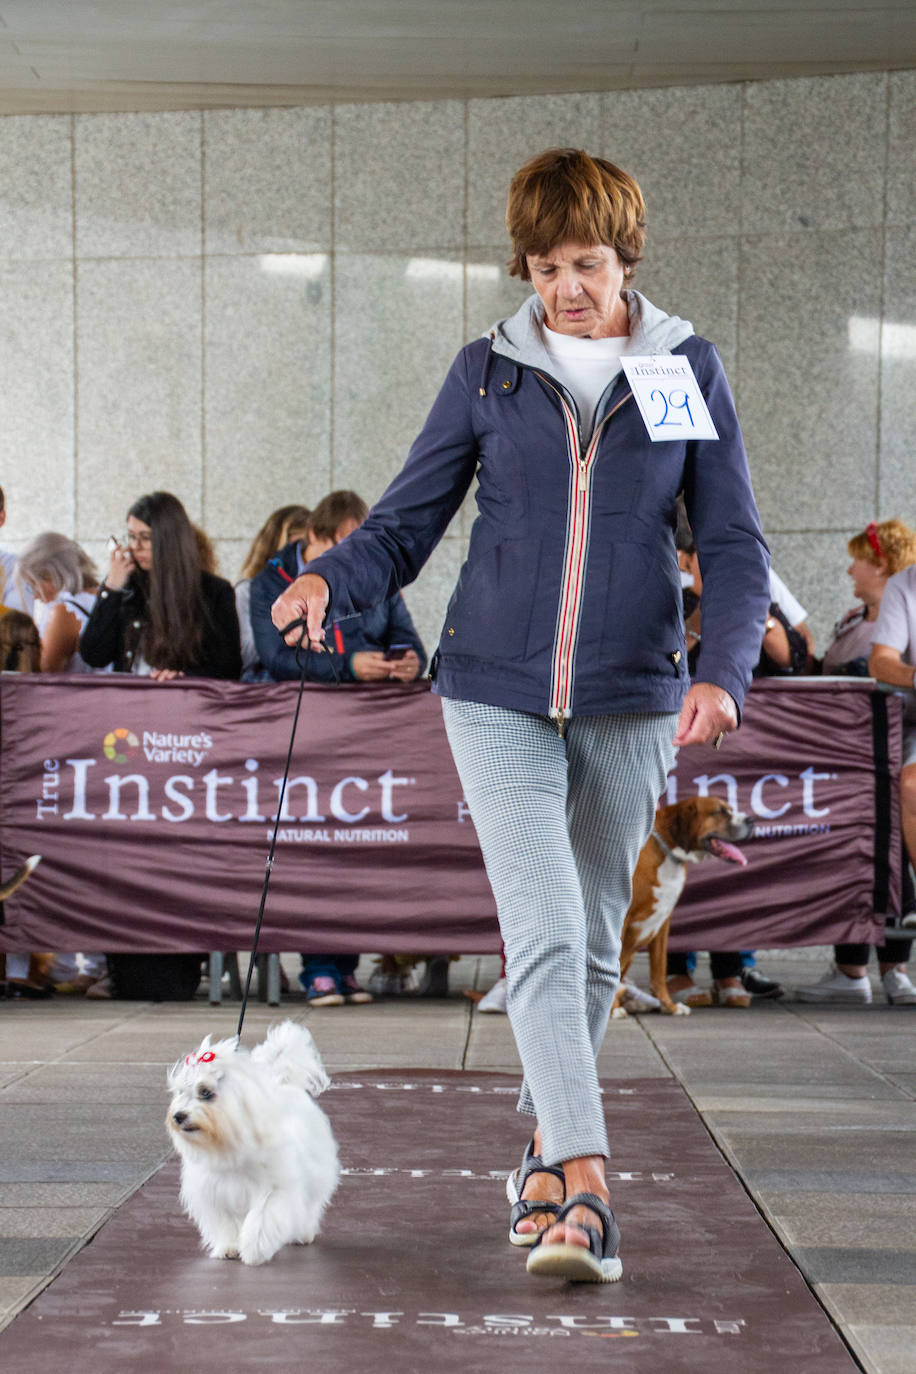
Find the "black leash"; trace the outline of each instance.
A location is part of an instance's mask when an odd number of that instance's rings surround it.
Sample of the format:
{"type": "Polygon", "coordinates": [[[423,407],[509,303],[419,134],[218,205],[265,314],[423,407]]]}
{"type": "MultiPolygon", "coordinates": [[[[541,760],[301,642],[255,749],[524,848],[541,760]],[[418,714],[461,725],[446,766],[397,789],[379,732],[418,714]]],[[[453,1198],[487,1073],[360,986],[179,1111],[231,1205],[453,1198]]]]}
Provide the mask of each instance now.
{"type": "MultiPolygon", "coordinates": [[[[270,844],[255,931],[242,1000],[236,1036],[240,1040],[258,948],[278,832],[293,751],[307,669],[309,652],[318,652],[309,645],[303,653],[303,642],[308,638],[305,618],[298,618],[279,632],[282,638],[296,628],[302,628],[296,651],[296,655],[301,667],[298,691],[288,751],[277,806],[276,817],[270,844]]],[[[332,662],[332,670],[339,686],[340,679],[332,662]]]]}

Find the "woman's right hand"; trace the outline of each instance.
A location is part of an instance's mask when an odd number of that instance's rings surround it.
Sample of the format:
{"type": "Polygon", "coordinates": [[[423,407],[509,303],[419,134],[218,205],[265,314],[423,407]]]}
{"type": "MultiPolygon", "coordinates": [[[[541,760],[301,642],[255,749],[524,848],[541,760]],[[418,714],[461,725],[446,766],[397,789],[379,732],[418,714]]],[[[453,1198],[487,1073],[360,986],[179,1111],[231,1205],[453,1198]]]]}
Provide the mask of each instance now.
{"type": "Polygon", "coordinates": [[[135,566],[130,551],[116,542],[110,556],[109,566],[104,579],[107,587],[112,590],[120,590],[125,586],[135,566]]]}
{"type": "MultiPolygon", "coordinates": [[[[319,575],[306,573],[295,580],[274,602],[271,609],[271,618],[276,628],[281,631],[296,620],[305,619],[310,648],[319,649],[325,638],[323,623],[329,602],[330,595],[327,583],[319,575]]],[[[301,637],[301,629],[295,627],[286,637],[286,642],[292,647],[298,647],[301,637]]]]}

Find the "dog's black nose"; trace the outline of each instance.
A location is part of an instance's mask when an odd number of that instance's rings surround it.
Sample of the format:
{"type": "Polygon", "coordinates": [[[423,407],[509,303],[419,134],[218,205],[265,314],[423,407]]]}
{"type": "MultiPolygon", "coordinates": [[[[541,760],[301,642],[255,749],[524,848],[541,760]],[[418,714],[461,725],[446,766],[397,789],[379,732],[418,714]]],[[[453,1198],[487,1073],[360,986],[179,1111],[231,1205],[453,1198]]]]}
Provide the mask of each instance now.
{"type": "Polygon", "coordinates": [[[187,1118],[187,1113],[180,1111],[173,1113],[173,1120],[176,1125],[182,1125],[187,1118]]]}

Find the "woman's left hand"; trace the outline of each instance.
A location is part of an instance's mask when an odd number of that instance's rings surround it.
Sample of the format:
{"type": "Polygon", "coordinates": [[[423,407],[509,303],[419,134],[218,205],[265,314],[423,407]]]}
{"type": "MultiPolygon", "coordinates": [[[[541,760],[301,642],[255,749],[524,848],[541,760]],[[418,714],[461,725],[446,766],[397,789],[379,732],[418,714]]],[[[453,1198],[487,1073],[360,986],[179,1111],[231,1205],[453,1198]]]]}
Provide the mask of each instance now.
{"type": "Polygon", "coordinates": [[[184,673],[178,670],[164,669],[152,669],[149,675],[152,680],[157,681],[170,681],[185,677],[184,673]]]}
{"type": "Polygon", "coordinates": [[[691,686],[684,701],[673,743],[677,746],[714,743],[718,736],[736,729],[738,724],[736,704],[729,693],[714,684],[700,682],[691,686]]]}

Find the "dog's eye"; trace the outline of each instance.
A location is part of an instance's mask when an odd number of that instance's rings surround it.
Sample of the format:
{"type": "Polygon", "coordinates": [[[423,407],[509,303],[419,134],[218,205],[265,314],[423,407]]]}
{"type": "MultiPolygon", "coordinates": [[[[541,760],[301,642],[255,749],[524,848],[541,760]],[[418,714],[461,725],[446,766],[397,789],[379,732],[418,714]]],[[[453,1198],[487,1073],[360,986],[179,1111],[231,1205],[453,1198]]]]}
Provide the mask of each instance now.
{"type": "Polygon", "coordinates": [[[197,1096],[200,1100],[207,1101],[212,1100],[215,1095],[211,1090],[202,1086],[198,1088],[197,1096]]]}

